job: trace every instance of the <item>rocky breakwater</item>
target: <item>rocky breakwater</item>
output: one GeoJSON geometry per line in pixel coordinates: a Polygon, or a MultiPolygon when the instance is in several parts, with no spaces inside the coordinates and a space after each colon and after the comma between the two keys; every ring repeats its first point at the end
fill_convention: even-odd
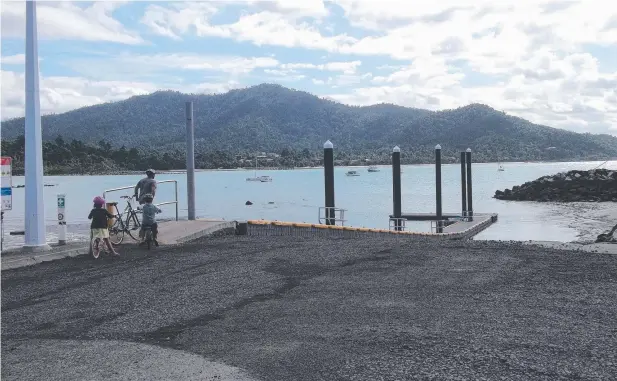
{"type": "Polygon", "coordinates": [[[584,171],[575,170],[564,173],[559,173],[555,175],[546,176],[503,191],[497,190],[493,198],[503,200],[530,201],[549,202],[593,202],[610,201],[617,202],[617,171],[602,169],[594,169],[596,170],[584,171]]]}

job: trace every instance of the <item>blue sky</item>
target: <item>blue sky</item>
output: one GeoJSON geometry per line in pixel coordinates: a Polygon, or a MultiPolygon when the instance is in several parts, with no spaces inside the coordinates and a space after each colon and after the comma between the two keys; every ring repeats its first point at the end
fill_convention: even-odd
{"type": "MultiPolygon", "coordinates": [[[[595,0],[580,1],[546,0],[524,1],[483,1],[423,0],[411,2],[400,0],[279,0],[259,1],[224,0],[205,2],[52,2],[37,2],[41,83],[41,106],[44,113],[61,112],[88,105],[117,100],[162,89],[172,89],[187,92],[216,93],[266,82],[300,89],[348,104],[364,105],[384,102],[429,109],[451,109],[477,101],[538,123],[581,132],[617,134],[617,5],[595,0]]],[[[25,2],[4,0],[1,7],[2,119],[23,115],[23,67],[25,2]]]]}

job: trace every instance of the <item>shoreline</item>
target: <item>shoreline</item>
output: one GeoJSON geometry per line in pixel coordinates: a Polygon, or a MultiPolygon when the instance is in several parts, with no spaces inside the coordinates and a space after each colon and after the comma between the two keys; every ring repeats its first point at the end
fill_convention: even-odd
{"type": "MultiPolygon", "coordinates": [[[[547,164],[570,163],[599,163],[608,164],[612,162],[617,162],[617,159],[605,161],[597,160],[582,160],[560,161],[519,161],[503,162],[481,161],[474,161],[473,164],[547,164]]],[[[130,171],[121,170],[117,171],[92,173],[70,173],[44,174],[44,176],[54,177],[67,176],[127,176],[142,175],[144,171],[130,171]]],[[[236,168],[196,168],[194,172],[223,172],[254,171],[255,167],[240,167],[236,168]]],[[[324,167],[320,165],[318,166],[286,167],[260,167],[256,170],[263,171],[307,170],[312,169],[321,169],[324,167]]],[[[339,165],[335,164],[335,167],[354,168],[367,168],[371,166],[383,168],[390,168],[391,164],[369,164],[339,165]]],[[[174,174],[185,174],[187,169],[157,170],[157,175],[174,174]]],[[[435,165],[431,162],[426,163],[400,164],[404,167],[415,166],[420,166],[435,165]]],[[[460,163],[443,163],[442,166],[453,165],[457,165],[460,163]]],[[[23,174],[14,174],[13,177],[23,177],[23,174]]]]}
{"type": "Polygon", "coordinates": [[[566,209],[567,211],[560,214],[573,217],[567,226],[577,231],[577,239],[570,242],[575,243],[587,243],[595,241],[598,235],[612,228],[617,222],[617,203],[613,202],[601,202],[595,203],[587,202],[575,202],[571,203],[554,203],[556,205],[566,209]]]}
{"type": "MultiPolygon", "coordinates": [[[[576,231],[576,238],[569,241],[550,240],[546,241],[532,240],[483,239],[477,239],[473,238],[469,241],[481,242],[533,244],[535,242],[549,242],[555,244],[587,244],[594,243],[598,235],[611,229],[617,222],[617,203],[613,202],[601,202],[597,203],[577,202],[571,203],[550,203],[554,209],[550,212],[552,217],[562,219],[569,216],[570,218],[565,226],[576,231]]],[[[83,238],[88,230],[88,222],[77,222],[68,225],[69,231],[67,235],[67,241],[75,243],[87,243],[87,239],[83,238]]],[[[53,239],[57,237],[57,233],[53,228],[57,225],[51,222],[46,225],[46,235],[53,240],[49,243],[56,243],[53,239]]],[[[21,246],[9,241],[9,242],[4,241],[5,249],[10,249],[21,246]]]]}

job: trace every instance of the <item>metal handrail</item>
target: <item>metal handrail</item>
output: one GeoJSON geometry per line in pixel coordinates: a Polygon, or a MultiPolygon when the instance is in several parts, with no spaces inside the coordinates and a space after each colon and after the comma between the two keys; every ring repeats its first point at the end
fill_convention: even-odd
{"type": "Polygon", "coordinates": [[[406,231],[406,223],[407,219],[405,218],[399,218],[391,217],[389,221],[389,230],[397,230],[397,222],[399,223],[400,231],[406,231]]]}
{"type": "Polygon", "coordinates": [[[443,229],[446,227],[444,223],[444,220],[432,220],[430,221],[431,225],[431,233],[437,234],[441,234],[437,232],[438,229],[441,225],[442,231],[443,234],[443,229]]]}
{"type": "Polygon", "coordinates": [[[344,224],[347,220],[344,217],[344,216],[346,209],[339,208],[333,207],[319,207],[318,214],[318,219],[319,223],[323,223],[328,220],[333,220],[335,224],[335,226],[337,222],[341,222],[341,226],[344,226],[344,224]],[[334,211],[334,214],[335,218],[331,218],[327,217],[328,213],[326,212],[330,209],[334,211]],[[339,213],[340,218],[336,218],[336,212],[340,212],[339,213]],[[324,211],[324,215],[322,218],[322,212],[321,214],[322,209],[324,211]]]}
{"type": "MultiPolygon", "coordinates": [[[[175,197],[175,201],[167,201],[155,204],[156,206],[160,206],[172,204],[175,204],[176,222],[179,218],[178,190],[177,180],[164,180],[162,181],[157,181],[157,185],[167,183],[174,183],[175,197]]],[[[132,189],[136,186],[127,186],[105,190],[103,193],[103,199],[106,199],[106,194],[108,193],[125,190],[132,189]]]]}

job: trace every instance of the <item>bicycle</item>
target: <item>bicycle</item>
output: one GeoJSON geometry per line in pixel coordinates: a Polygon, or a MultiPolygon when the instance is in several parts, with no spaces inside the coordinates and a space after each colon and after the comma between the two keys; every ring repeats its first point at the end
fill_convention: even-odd
{"type": "Polygon", "coordinates": [[[124,234],[127,233],[134,240],[139,240],[138,236],[133,235],[135,231],[139,231],[141,224],[138,217],[139,210],[133,208],[131,201],[135,196],[121,196],[121,198],[127,200],[127,205],[121,214],[117,202],[107,203],[116,209],[114,222],[109,228],[109,233],[111,242],[116,245],[120,244],[124,238],[124,234]]]}
{"type": "Polygon", "coordinates": [[[100,255],[101,247],[100,247],[102,239],[98,238],[93,238],[92,236],[92,232],[90,232],[90,246],[89,250],[94,259],[98,259],[100,255]]]}
{"type": "Polygon", "coordinates": [[[154,240],[152,228],[151,226],[145,226],[143,227],[144,233],[144,241],[146,244],[149,251],[151,248],[151,246],[154,240]]]}

